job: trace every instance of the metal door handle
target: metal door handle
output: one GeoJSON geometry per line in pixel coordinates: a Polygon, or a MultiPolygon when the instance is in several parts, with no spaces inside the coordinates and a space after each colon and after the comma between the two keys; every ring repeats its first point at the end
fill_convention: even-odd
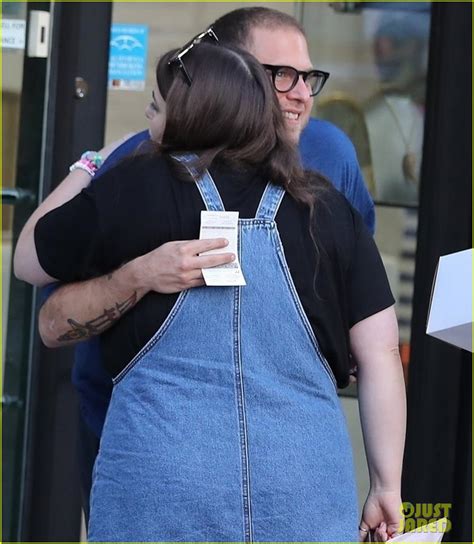
{"type": "Polygon", "coordinates": [[[83,99],[87,96],[89,91],[89,87],[88,83],[84,78],[80,77],[76,77],[75,80],[75,97],[79,99],[83,99]]]}
{"type": "Polygon", "coordinates": [[[24,403],[19,397],[6,394],[7,395],[2,395],[1,400],[2,409],[3,408],[18,407],[22,407],[24,403]]]}
{"type": "Polygon", "coordinates": [[[28,202],[26,203],[34,202],[36,195],[30,191],[25,189],[19,188],[2,188],[1,192],[2,200],[2,205],[18,205],[16,204],[21,203],[28,202]]]}

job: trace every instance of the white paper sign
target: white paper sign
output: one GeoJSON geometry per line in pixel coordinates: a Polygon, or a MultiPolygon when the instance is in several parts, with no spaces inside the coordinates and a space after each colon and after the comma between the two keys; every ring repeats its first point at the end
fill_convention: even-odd
{"type": "Polygon", "coordinates": [[[443,518],[409,532],[402,534],[387,541],[387,543],[411,542],[428,543],[437,543],[441,541],[446,530],[448,522],[447,518],[443,518]]]}
{"type": "Polygon", "coordinates": [[[26,20],[16,19],[2,19],[2,48],[19,49],[25,49],[26,20]]]}
{"type": "Polygon", "coordinates": [[[238,258],[238,212],[206,211],[201,211],[201,218],[200,239],[206,239],[223,238],[227,239],[229,243],[227,247],[220,249],[211,250],[202,254],[203,255],[227,253],[234,253],[237,259],[230,263],[202,270],[206,286],[235,286],[246,285],[238,258]]]}

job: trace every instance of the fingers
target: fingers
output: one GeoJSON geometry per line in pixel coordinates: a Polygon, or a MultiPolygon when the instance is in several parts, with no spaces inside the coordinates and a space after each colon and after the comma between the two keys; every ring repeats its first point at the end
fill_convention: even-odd
{"type": "Polygon", "coordinates": [[[383,522],[373,531],[366,525],[363,522],[359,527],[359,538],[360,542],[371,542],[373,538],[373,542],[386,542],[389,537],[387,533],[386,526],[384,522],[383,522]]]}
{"type": "Polygon", "coordinates": [[[387,527],[386,523],[385,522],[381,522],[379,526],[377,528],[374,533],[374,541],[377,542],[385,542],[388,540],[387,527]]]}
{"type": "Polygon", "coordinates": [[[222,249],[228,246],[228,241],[222,237],[216,239],[167,242],[143,257],[146,265],[139,268],[146,279],[142,281],[151,290],[162,293],[176,293],[190,288],[204,285],[202,269],[228,264],[235,260],[236,256],[231,253],[206,253],[209,251],[222,249]]]}
{"type": "Polygon", "coordinates": [[[359,526],[359,538],[360,542],[363,542],[370,541],[370,530],[368,526],[362,521],[360,525],[359,526]]]}
{"type": "Polygon", "coordinates": [[[181,249],[189,255],[193,255],[196,256],[202,253],[213,250],[225,248],[228,244],[228,240],[224,238],[215,238],[217,239],[195,240],[183,242],[181,249]]]}
{"type": "Polygon", "coordinates": [[[200,278],[196,278],[188,281],[186,285],[183,286],[182,290],[198,287],[205,285],[204,279],[201,276],[200,278]]]}
{"type": "Polygon", "coordinates": [[[228,245],[228,241],[224,238],[216,238],[218,239],[195,240],[183,242],[179,245],[179,251],[186,264],[184,268],[191,270],[215,267],[233,262],[236,258],[234,254],[230,253],[223,253],[209,254],[206,252],[224,248],[228,245]]]}
{"type": "Polygon", "coordinates": [[[395,523],[389,523],[387,527],[387,534],[389,539],[394,538],[394,537],[399,535],[399,534],[403,533],[404,525],[403,520],[399,521],[401,522],[395,523]]]}
{"type": "Polygon", "coordinates": [[[210,268],[230,263],[235,260],[235,255],[231,253],[224,253],[222,254],[211,255],[201,256],[196,258],[196,266],[200,269],[210,268]]]}

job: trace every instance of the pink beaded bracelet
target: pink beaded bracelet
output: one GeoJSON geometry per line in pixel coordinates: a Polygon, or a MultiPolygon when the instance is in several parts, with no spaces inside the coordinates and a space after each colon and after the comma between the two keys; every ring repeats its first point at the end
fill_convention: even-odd
{"type": "Polygon", "coordinates": [[[103,159],[100,154],[94,151],[87,151],[82,154],[81,158],[70,166],[69,170],[71,172],[77,169],[85,170],[92,178],[98,169],[100,168],[103,162],[103,159]]]}
{"type": "Polygon", "coordinates": [[[69,169],[70,171],[71,172],[77,169],[80,169],[86,172],[92,177],[94,177],[95,173],[98,169],[96,165],[90,161],[86,159],[80,159],[71,165],[69,169]]]}

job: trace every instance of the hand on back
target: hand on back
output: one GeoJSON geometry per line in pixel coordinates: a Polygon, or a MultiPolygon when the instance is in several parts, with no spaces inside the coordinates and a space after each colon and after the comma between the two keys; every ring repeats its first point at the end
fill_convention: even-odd
{"type": "Polygon", "coordinates": [[[200,254],[211,250],[224,248],[229,243],[224,239],[210,239],[208,240],[174,241],[166,243],[138,259],[139,263],[140,282],[147,290],[170,294],[182,291],[187,289],[204,285],[202,269],[229,263],[236,259],[232,253],[225,253],[205,255],[200,254]]]}

